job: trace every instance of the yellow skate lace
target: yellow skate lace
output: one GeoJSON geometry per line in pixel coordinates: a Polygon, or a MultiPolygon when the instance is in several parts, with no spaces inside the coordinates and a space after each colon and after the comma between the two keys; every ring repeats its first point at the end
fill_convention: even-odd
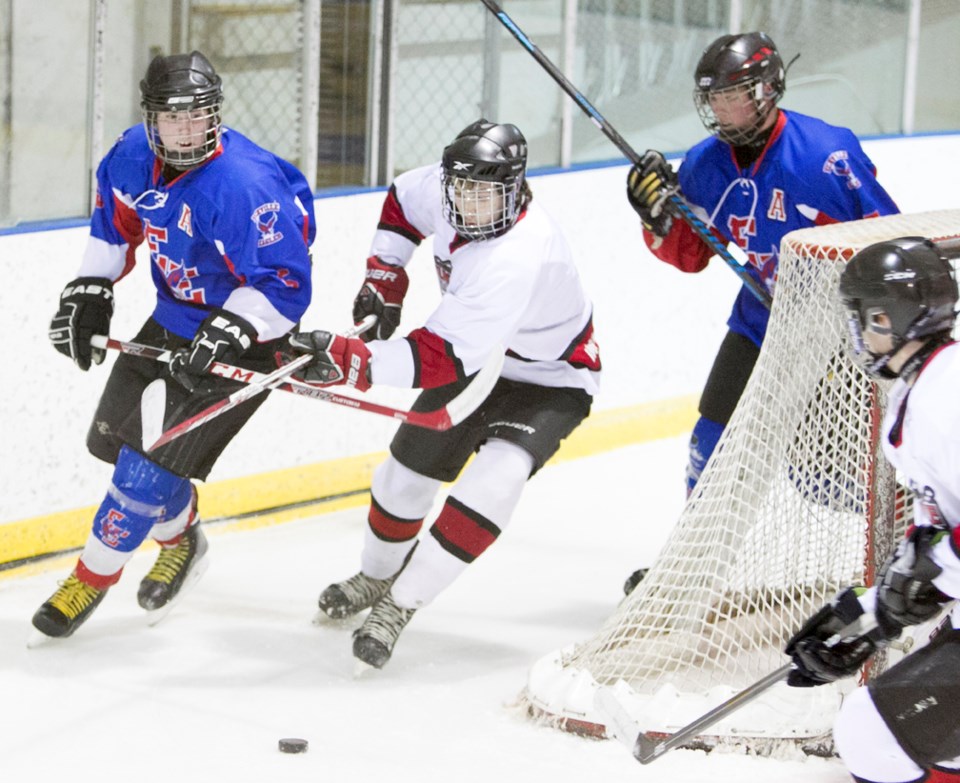
{"type": "Polygon", "coordinates": [[[102,591],[83,582],[72,574],[61,584],[59,588],[49,601],[51,605],[70,619],[74,619],[97,599],[102,591]]]}
{"type": "Polygon", "coordinates": [[[147,575],[146,579],[167,584],[171,584],[180,573],[191,554],[191,546],[189,541],[185,536],[179,544],[170,548],[162,548],[157,560],[147,575]]]}

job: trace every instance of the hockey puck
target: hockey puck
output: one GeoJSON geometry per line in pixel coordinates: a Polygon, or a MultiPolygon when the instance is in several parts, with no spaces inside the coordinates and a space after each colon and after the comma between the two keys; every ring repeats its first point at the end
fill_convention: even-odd
{"type": "Polygon", "coordinates": [[[278,746],[281,752],[293,754],[305,753],[308,748],[308,740],[297,738],[284,738],[279,740],[278,746]]]}

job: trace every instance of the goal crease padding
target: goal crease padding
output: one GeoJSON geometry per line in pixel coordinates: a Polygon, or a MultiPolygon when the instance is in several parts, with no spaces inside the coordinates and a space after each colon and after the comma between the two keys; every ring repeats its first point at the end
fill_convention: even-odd
{"type": "MultiPolygon", "coordinates": [[[[844,586],[869,583],[906,526],[911,506],[879,448],[886,389],[868,378],[847,353],[847,327],[835,290],[844,265],[861,247],[898,236],[953,237],[960,233],[960,210],[877,218],[798,231],[784,237],[769,328],[758,361],[735,413],[666,544],[645,577],[592,638],[544,657],[533,666],[521,698],[532,716],[575,731],[604,735],[603,717],[593,705],[598,687],[612,688],[642,731],[671,733],[787,662],[782,647],[801,624],[844,586]]],[[[828,737],[842,695],[857,685],[856,678],[835,685],[793,690],[783,682],[709,730],[709,743],[726,738],[758,750],[776,739],[799,741],[828,737]]],[[[883,660],[875,660],[871,672],[882,670],[883,660]]]]}

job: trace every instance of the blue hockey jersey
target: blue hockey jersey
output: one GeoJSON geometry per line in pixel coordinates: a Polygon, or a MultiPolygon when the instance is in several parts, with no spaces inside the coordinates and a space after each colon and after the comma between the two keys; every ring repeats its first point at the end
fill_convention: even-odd
{"type": "Polygon", "coordinates": [[[133,267],[135,247],[147,242],[158,303],[152,316],[167,330],[190,339],[211,310],[222,307],[243,317],[256,328],[261,342],[283,335],[297,323],[311,301],[311,277],[309,247],[315,236],[313,197],[305,178],[296,168],[233,130],[224,129],[220,147],[213,158],[165,183],[160,162],[150,149],[142,125],[126,130],[103,159],[97,171],[98,193],[91,224],[91,234],[80,275],[120,279],[133,267]]]}
{"type": "MultiPolygon", "coordinates": [[[[749,273],[770,292],[774,291],[781,238],[793,230],[899,212],[895,203],[876,180],[874,166],[851,131],[802,114],[783,110],[760,157],[746,169],[740,169],[729,145],[711,136],[689,150],[677,172],[682,192],[701,218],[726,242],[735,242],[746,253],[749,273]]],[[[677,219],[668,235],[659,246],[654,236],[645,231],[645,238],[656,256],[688,272],[703,270],[713,253],[686,224],[677,219]]],[[[728,322],[729,328],[761,345],[770,313],[745,286],[740,290],[728,322]]]]}

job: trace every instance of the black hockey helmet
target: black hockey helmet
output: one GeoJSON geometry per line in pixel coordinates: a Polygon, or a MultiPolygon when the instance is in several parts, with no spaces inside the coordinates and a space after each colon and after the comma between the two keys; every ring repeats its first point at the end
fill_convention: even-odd
{"type": "Polygon", "coordinates": [[[766,33],[760,31],[720,36],[703,51],[695,72],[694,101],[703,124],[711,134],[732,145],[750,145],[758,139],[767,119],[785,92],[785,67],[774,42],[766,33]],[[757,114],[755,123],[736,127],[721,124],[711,104],[711,96],[714,100],[734,92],[748,94],[753,101],[757,114]]]}
{"type": "Polygon", "coordinates": [[[152,60],[140,85],[142,115],[151,149],[165,162],[179,169],[193,168],[213,155],[219,143],[222,128],[221,111],[223,99],[222,80],[206,57],[197,50],[189,54],[159,55],[152,60]],[[189,113],[190,119],[197,121],[199,126],[188,139],[182,139],[183,145],[176,148],[165,146],[160,137],[157,123],[158,115],[168,115],[180,112],[189,113]]]}
{"type": "Polygon", "coordinates": [[[958,288],[950,263],[932,241],[919,237],[906,237],[877,243],[860,250],[852,259],[842,273],[839,285],[839,296],[847,311],[854,351],[867,357],[866,371],[874,376],[895,377],[886,367],[889,360],[908,341],[950,334],[955,322],[958,288]],[[893,336],[893,348],[884,354],[876,355],[867,350],[863,340],[863,332],[868,329],[893,336]],[[882,314],[890,319],[890,328],[876,326],[875,319],[882,314]]]}
{"type": "Polygon", "coordinates": [[[499,124],[480,119],[465,127],[443,151],[441,170],[443,197],[443,214],[448,223],[461,235],[471,239],[488,239],[502,234],[514,224],[526,201],[525,173],[527,158],[527,143],[521,131],[513,124],[499,124]]]}

